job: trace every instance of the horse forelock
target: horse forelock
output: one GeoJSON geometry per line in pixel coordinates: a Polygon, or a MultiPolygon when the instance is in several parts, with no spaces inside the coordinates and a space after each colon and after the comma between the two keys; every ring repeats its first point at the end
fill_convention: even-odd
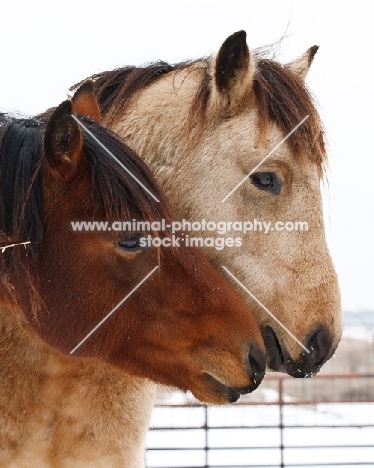
{"type": "Polygon", "coordinates": [[[289,69],[274,60],[259,58],[256,62],[256,72],[254,78],[253,87],[258,107],[259,116],[260,144],[264,144],[270,123],[275,123],[281,130],[286,137],[306,116],[307,118],[297,131],[291,134],[287,141],[293,155],[302,162],[308,160],[315,164],[321,169],[326,157],[326,148],[324,138],[323,126],[311,94],[306,87],[304,81],[289,69]]]}
{"type": "MultiPolygon", "coordinates": [[[[326,151],[323,128],[314,100],[302,79],[272,58],[265,58],[271,55],[271,49],[265,52],[265,48],[260,48],[253,51],[255,62],[255,72],[253,82],[253,89],[258,108],[259,144],[263,145],[271,125],[275,123],[286,137],[303,118],[308,117],[301,127],[289,137],[287,142],[294,157],[301,163],[309,161],[317,165],[320,171],[326,158],[326,151]]],[[[108,125],[113,125],[118,121],[134,95],[172,72],[186,70],[192,66],[196,70],[201,70],[199,81],[185,120],[185,130],[187,137],[201,135],[210,114],[207,110],[209,98],[212,93],[212,85],[211,58],[204,58],[193,61],[187,61],[171,65],[165,62],[158,62],[138,67],[130,66],[98,74],[91,77],[95,82],[95,89],[102,112],[108,125]]],[[[248,100],[247,108],[253,101],[249,101],[247,93],[243,98],[248,100]]],[[[247,105],[240,105],[241,110],[245,109],[247,105]]]]}

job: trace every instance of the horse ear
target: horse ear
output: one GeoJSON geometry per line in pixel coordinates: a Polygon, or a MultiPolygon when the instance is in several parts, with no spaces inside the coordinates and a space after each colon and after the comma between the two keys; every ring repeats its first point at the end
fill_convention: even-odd
{"type": "Polygon", "coordinates": [[[213,73],[215,100],[222,106],[229,109],[235,107],[242,99],[244,95],[252,86],[254,72],[255,68],[252,57],[246,42],[246,31],[239,31],[228,37],[222,45],[215,59],[213,73]]]}
{"type": "Polygon", "coordinates": [[[72,99],[73,109],[73,113],[87,116],[93,118],[96,122],[101,123],[101,117],[100,108],[94,93],[94,86],[92,80],[86,80],[78,89],[75,93],[72,99]]]}
{"type": "Polygon", "coordinates": [[[80,154],[82,150],[83,140],[82,133],[78,124],[72,116],[73,110],[72,101],[66,100],[55,109],[47,121],[44,137],[44,156],[53,177],[58,180],[68,181],[72,179],[76,173],[80,154]]]}
{"type": "Polygon", "coordinates": [[[315,55],[319,48],[320,47],[315,45],[310,47],[306,52],[299,57],[283,66],[287,68],[297,75],[303,80],[305,80],[310,67],[315,55]]]}

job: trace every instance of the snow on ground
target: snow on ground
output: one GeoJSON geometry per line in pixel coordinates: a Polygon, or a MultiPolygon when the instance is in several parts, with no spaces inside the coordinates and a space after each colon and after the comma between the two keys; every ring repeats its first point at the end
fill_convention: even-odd
{"type": "MultiPolygon", "coordinates": [[[[280,420],[280,409],[277,403],[279,394],[271,388],[259,388],[255,393],[262,393],[259,399],[268,405],[234,405],[222,407],[156,407],[152,413],[151,427],[156,429],[148,432],[146,462],[147,468],[212,467],[255,467],[268,466],[279,467],[281,462],[280,444],[283,436],[283,462],[285,467],[301,468],[307,464],[311,467],[326,468],[330,466],[349,468],[355,468],[359,465],[374,467],[374,403],[324,403],[303,406],[285,405],[282,410],[282,417],[284,429],[282,435],[279,428],[280,420]],[[175,430],[156,430],[169,427],[179,428],[175,430]],[[209,428],[207,432],[203,428],[206,421],[209,428]],[[205,445],[209,447],[208,453],[204,449],[205,445]]],[[[374,327],[358,324],[352,324],[344,329],[344,336],[374,342],[374,327]]],[[[187,396],[179,392],[172,392],[165,404],[182,404],[189,401],[187,396]]],[[[285,396],[284,400],[289,403],[292,399],[285,396]]]]}
{"type": "MultiPolygon", "coordinates": [[[[150,427],[177,427],[183,429],[173,430],[151,430],[148,435],[148,447],[163,450],[149,450],[146,457],[147,467],[205,467],[205,437],[210,448],[208,454],[208,466],[222,466],[226,467],[241,466],[245,467],[270,465],[279,467],[281,460],[281,453],[279,449],[281,441],[281,433],[278,427],[280,419],[280,411],[278,405],[260,406],[248,406],[234,405],[227,407],[215,407],[155,408],[150,427]],[[207,433],[201,428],[205,422],[205,414],[210,428],[207,433]]],[[[283,424],[285,428],[283,432],[284,458],[285,465],[300,466],[306,463],[315,463],[322,467],[333,462],[335,466],[354,467],[363,462],[374,468],[374,404],[362,403],[339,403],[310,406],[283,406],[283,424]],[[372,425],[372,427],[360,427],[365,425],[372,425]],[[358,444],[364,447],[357,448],[358,444]]],[[[271,390],[267,389],[267,400],[272,400],[271,390]]]]}

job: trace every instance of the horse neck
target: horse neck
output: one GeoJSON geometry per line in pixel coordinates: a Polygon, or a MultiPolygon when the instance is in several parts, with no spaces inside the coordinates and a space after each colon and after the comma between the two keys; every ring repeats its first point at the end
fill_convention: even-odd
{"type": "Polygon", "coordinates": [[[70,468],[90,465],[95,468],[114,467],[140,468],[144,466],[144,440],[148,427],[154,400],[154,384],[141,379],[136,379],[102,363],[90,361],[77,361],[63,356],[44,345],[29,329],[20,313],[0,305],[0,412],[0,466],[23,468],[34,466],[53,468],[70,468]]]}

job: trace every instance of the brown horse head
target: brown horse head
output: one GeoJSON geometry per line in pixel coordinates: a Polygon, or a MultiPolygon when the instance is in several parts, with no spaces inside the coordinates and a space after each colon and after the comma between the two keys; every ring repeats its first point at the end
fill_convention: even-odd
{"type": "MultiPolygon", "coordinates": [[[[145,232],[133,230],[124,232],[111,229],[115,222],[136,219],[148,222],[165,218],[167,224],[172,220],[167,203],[144,163],[111,132],[96,122],[100,114],[91,83],[85,83],[72,100],[65,101],[50,114],[45,123],[43,119],[18,120],[3,116],[0,135],[1,193],[1,236],[14,244],[27,240],[30,244],[7,249],[1,259],[1,275],[4,286],[1,301],[21,306],[30,324],[46,343],[65,354],[72,354],[72,359],[92,358],[102,360],[131,374],[185,390],[189,389],[200,400],[217,404],[235,401],[242,393],[255,390],[264,375],[265,363],[264,346],[259,328],[240,297],[196,249],[181,247],[144,248],[141,242],[145,232]]],[[[160,243],[170,234],[167,230],[158,236],[160,243]]]]}
{"type": "MultiPolygon", "coordinates": [[[[215,56],[171,66],[163,62],[144,67],[127,67],[95,76],[95,89],[105,121],[138,152],[151,167],[180,219],[246,223],[247,232],[228,230],[220,235],[225,237],[240,236],[241,247],[218,249],[206,246],[205,251],[216,267],[226,266],[252,295],[238,287],[253,311],[265,338],[269,367],[299,377],[315,374],[333,353],[340,339],[342,329],[340,295],[337,278],[325,240],[320,185],[326,154],[322,124],[304,79],[318,47],[314,46],[292,63],[282,65],[264,56],[263,51],[251,52],[246,43],[246,32],[240,31],[227,38],[215,56]]],[[[201,236],[211,236],[211,232],[204,231],[201,236]]]]}

